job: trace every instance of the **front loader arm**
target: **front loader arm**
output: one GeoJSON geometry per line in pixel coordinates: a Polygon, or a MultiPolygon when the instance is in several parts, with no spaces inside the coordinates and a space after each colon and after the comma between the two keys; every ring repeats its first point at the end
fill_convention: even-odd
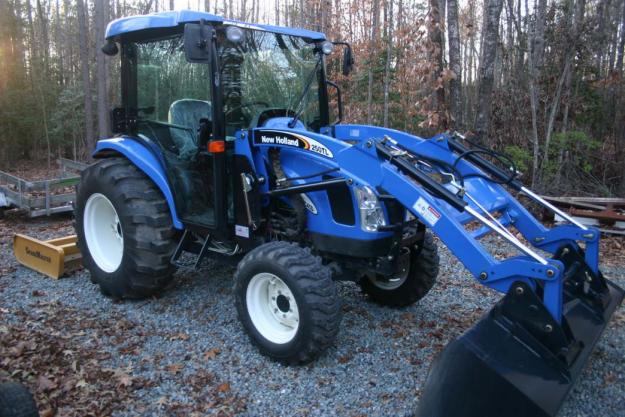
{"type": "MultiPolygon", "coordinates": [[[[394,198],[432,230],[455,255],[479,282],[505,294],[516,281],[523,282],[533,289],[539,284],[544,306],[556,321],[561,322],[564,265],[558,258],[547,259],[529,247],[507,230],[506,225],[514,225],[524,238],[535,246],[553,253],[566,245],[578,249],[577,239],[585,241],[590,249],[585,255],[593,262],[589,263],[592,270],[596,272],[596,258],[593,244],[597,238],[597,233],[572,226],[557,227],[550,230],[537,221],[503,186],[489,181],[485,173],[467,160],[462,160],[456,165],[460,175],[476,175],[464,181],[464,195],[450,184],[441,184],[417,167],[415,162],[424,159],[452,165],[457,157],[449,147],[446,136],[425,140],[394,130],[364,126],[347,125],[335,127],[335,138],[296,130],[256,130],[250,134],[249,141],[255,151],[249,150],[249,157],[255,161],[257,172],[263,172],[267,163],[265,159],[269,148],[280,147],[284,152],[282,167],[289,176],[304,175],[329,169],[336,169],[334,176],[348,180],[351,186],[365,185],[381,189],[394,198]],[[494,259],[479,242],[477,238],[494,231],[518,249],[522,255],[503,260],[494,259]],[[465,224],[478,219],[484,226],[475,233],[466,230],[465,224]],[[501,213],[500,220],[491,215],[494,211],[501,213]],[[346,141],[356,142],[349,146],[346,141]]],[[[319,183],[322,177],[293,181],[296,186],[319,183]]],[[[269,188],[269,182],[261,185],[263,193],[277,193],[269,188]]]]}
{"type": "Polygon", "coordinates": [[[463,214],[465,210],[473,210],[468,204],[451,193],[445,188],[429,183],[427,189],[405,171],[380,157],[374,143],[362,142],[338,155],[341,159],[338,163],[355,177],[382,188],[387,194],[391,195],[432,230],[480,283],[505,293],[514,282],[521,281],[534,288],[536,279],[544,282],[545,294],[545,306],[558,322],[561,316],[562,290],[561,275],[564,268],[559,260],[546,260],[538,255],[540,262],[526,255],[503,260],[494,259],[483,247],[465,228],[461,222],[459,214],[463,214]],[[355,164],[350,161],[361,161],[355,164]],[[362,153],[368,154],[365,158],[362,153]]]}
{"type": "MultiPolygon", "coordinates": [[[[625,291],[603,277],[598,267],[598,230],[575,223],[548,229],[539,222],[502,186],[481,176],[505,177],[486,165],[464,160],[455,164],[462,175],[466,175],[463,188],[454,186],[454,180],[438,183],[438,188],[416,171],[433,160],[431,174],[444,176],[446,166],[453,164],[459,153],[451,149],[447,137],[443,136],[425,141],[402,133],[379,128],[363,127],[365,133],[353,148],[380,158],[380,186],[429,226],[479,281],[506,294],[486,316],[459,338],[448,345],[434,364],[424,388],[417,415],[429,417],[455,415],[478,416],[554,416],[579,375],[612,315],[623,299],[625,291]],[[524,255],[501,260],[493,259],[476,240],[490,230],[519,249],[524,255]],[[532,246],[554,254],[549,258],[532,250],[507,229],[512,224],[532,246]],[[464,224],[477,219],[485,226],[473,233],[465,229],[464,224]],[[455,197],[461,197],[465,204],[460,204],[455,197]],[[449,190],[460,192],[450,197],[449,190]],[[480,176],[467,178],[476,172],[480,176]],[[584,242],[584,250],[577,242],[584,242]]],[[[552,208],[520,183],[507,184],[547,207],[552,208]]],[[[336,131],[338,138],[342,134],[363,133],[358,126],[336,131]]]]}

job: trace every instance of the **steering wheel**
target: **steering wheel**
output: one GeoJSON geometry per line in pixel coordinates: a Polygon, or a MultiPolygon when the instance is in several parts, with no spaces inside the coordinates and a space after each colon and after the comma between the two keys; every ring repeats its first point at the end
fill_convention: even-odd
{"type": "Polygon", "coordinates": [[[256,106],[261,105],[265,107],[269,107],[269,103],[262,101],[254,101],[247,103],[243,103],[226,111],[225,113],[226,117],[235,111],[246,107],[256,106]]]}

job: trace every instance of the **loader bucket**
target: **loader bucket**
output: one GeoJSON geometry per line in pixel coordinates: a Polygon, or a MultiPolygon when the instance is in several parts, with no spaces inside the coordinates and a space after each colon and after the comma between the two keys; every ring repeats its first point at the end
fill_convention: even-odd
{"type": "Polygon", "coordinates": [[[598,274],[604,285],[601,294],[602,304],[565,290],[562,326],[558,325],[544,309],[538,297],[527,284],[516,282],[500,302],[472,328],[448,345],[432,365],[417,411],[419,417],[459,416],[470,417],[506,416],[511,417],[531,416],[536,417],[555,416],[568,393],[579,376],[595,345],[612,315],[623,299],[624,291],[614,284],[606,280],[598,274]]]}

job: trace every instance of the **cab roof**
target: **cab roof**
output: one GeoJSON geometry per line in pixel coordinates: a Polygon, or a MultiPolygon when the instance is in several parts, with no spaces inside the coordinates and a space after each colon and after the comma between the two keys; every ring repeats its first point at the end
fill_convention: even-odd
{"type": "Polygon", "coordinates": [[[182,10],[178,11],[169,11],[150,14],[133,16],[116,19],[108,24],[105,35],[106,39],[110,39],[128,34],[137,34],[145,30],[174,28],[189,23],[199,23],[202,18],[207,22],[236,25],[241,27],[299,37],[308,38],[314,41],[322,41],[326,39],[323,33],[302,29],[260,24],[254,24],[231,20],[215,15],[209,13],[189,10],[182,10]]]}

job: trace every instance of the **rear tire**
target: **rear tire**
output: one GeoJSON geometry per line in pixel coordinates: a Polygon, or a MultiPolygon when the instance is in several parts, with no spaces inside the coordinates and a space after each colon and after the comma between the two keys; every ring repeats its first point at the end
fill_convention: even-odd
{"type": "Polygon", "coordinates": [[[427,232],[422,243],[410,248],[410,256],[409,269],[404,277],[394,285],[390,285],[392,282],[380,280],[378,277],[372,277],[366,276],[361,279],[360,284],[363,291],[370,296],[372,300],[382,305],[393,307],[404,307],[413,304],[425,296],[435,284],[439,268],[439,257],[437,251],[437,247],[431,234],[427,232]]]}
{"type": "Polygon", "coordinates": [[[78,238],[78,246],[83,256],[83,265],[90,271],[92,281],[99,285],[102,293],[115,299],[148,297],[158,292],[170,282],[175,269],[170,260],[176,245],[176,231],[173,227],[168,205],[161,192],[146,175],[125,158],[108,158],[100,161],[83,171],[81,182],[78,187],[75,212],[76,218],[75,227],[78,238]]]}
{"type": "Polygon", "coordinates": [[[0,417],[39,417],[37,406],[32,395],[27,388],[20,384],[15,382],[8,382],[0,384],[0,417]]]}
{"type": "Polygon", "coordinates": [[[283,241],[276,241],[262,245],[248,253],[239,264],[235,277],[234,295],[239,318],[251,340],[262,353],[285,364],[297,364],[311,361],[332,344],[338,332],[340,324],[340,302],[335,284],[331,277],[331,271],[321,263],[320,258],[313,256],[309,250],[283,241]]]}

